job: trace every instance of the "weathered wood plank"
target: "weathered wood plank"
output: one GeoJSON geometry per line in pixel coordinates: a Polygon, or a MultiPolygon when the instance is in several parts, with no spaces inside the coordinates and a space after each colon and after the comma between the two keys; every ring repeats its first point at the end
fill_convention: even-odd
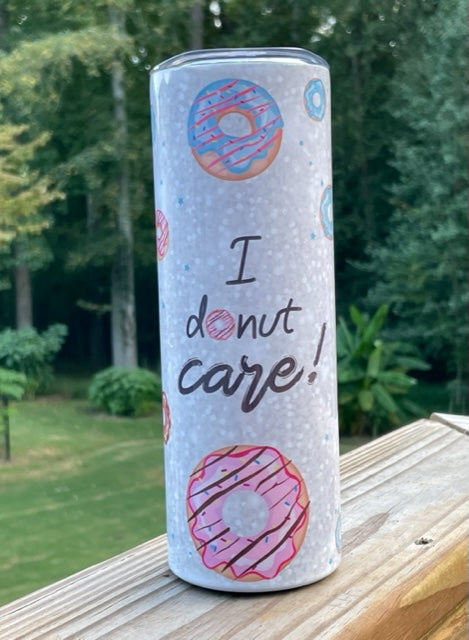
{"type": "Polygon", "coordinates": [[[468,617],[469,613],[467,600],[448,616],[443,621],[441,625],[431,631],[423,640],[467,640],[468,636],[468,617]]]}
{"type": "Polygon", "coordinates": [[[437,415],[430,420],[421,420],[389,434],[342,457],[341,466],[344,539],[344,558],[338,570],[323,581],[300,589],[274,594],[244,595],[213,592],[191,586],[175,578],[169,571],[166,560],[166,537],[162,536],[98,565],[0,608],[0,639],[6,640],[183,640],[194,637],[239,640],[460,640],[467,637],[467,611],[464,607],[468,596],[467,549],[468,535],[469,443],[462,418],[437,415]]]}
{"type": "Polygon", "coordinates": [[[431,419],[442,423],[457,429],[469,435],[469,416],[463,416],[448,414],[436,413],[432,413],[431,419]]]}

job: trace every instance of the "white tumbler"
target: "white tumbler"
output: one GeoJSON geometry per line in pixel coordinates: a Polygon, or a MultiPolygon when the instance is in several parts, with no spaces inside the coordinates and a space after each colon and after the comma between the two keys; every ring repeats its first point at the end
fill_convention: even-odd
{"type": "Polygon", "coordinates": [[[170,567],[177,576],[197,585],[225,591],[257,592],[287,589],[318,581],[336,569],[340,559],[340,515],[331,167],[330,86],[328,65],[320,57],[298,48],[200,50],[179,55],[157,66],[151,73],[151,94],[163,400],[167,525],[170,567]]]}

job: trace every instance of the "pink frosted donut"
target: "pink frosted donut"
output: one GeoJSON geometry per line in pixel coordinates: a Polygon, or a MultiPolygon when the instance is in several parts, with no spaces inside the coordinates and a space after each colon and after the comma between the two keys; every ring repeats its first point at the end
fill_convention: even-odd
{"type": "Polygon", "coordinates": [[[162,260],[165,256],[167,252],[169,243],[169,228],[167,220],[165,216],[161,210],[157,209],[155,213],[156,226],[157,256],[158,260],[162,260]]]}
{"type": "Polygon", "coordinates": [[[166,393],[163,390],[162,395],[162,399],[163,421],[163,435],[164,443],[167,444],[170,436],[171,424],[171,420],[170,409],[166,393]]]}
{"type": "Polygon", "coordinates": [[[216,340],[225,340],[232,336],[235,329],[235,321],[231,313],[225,309],[214,309],[206,316],[205,323],[206,329],[210,337],[216,340]]]}
{"type": "Polygon", "coordinates": [[[244,445],[234,445],[210,452],[198,463],[190,477],[187,492],[187,514],[190,533],[195,546],[205,566],[232,580],[251,581],[274,578],[294,558],[302,543],[306,532],[309,515],[309,501],[306,486],[298,469],[276,449],[270,446],[244,445]]]}

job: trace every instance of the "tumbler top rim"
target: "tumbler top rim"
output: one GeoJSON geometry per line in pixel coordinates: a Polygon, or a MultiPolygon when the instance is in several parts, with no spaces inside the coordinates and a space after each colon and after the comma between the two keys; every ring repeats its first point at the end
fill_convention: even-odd
{"type": "Polygon", "coordinates": [[[316,54],[305,49],[292,47],[281,47],[251,48],[223,48],[194,50],[183,52],[163,61],[152,68],[151,73],[164,70],[172,69],[184,66],[188,64],[201,64],[234,60],[241,61],[249,59],[252,62],[268,59],[286,62],[290,61],[295,62],[302,61],[311,64],[319,65],[329,68],[328,63],[322,58],[316,54]]]}

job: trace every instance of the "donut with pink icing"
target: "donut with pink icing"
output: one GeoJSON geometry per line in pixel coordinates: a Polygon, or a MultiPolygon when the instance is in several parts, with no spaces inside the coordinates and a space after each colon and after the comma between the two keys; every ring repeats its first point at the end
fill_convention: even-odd
{"type": "Polygon", "coordinates": [[[204,565],[231,580],[252,581],[274,578],[290,563],[297,553],[304,539],[309,519],[309,500],[306,486],[300,473],[293,463],[272,446],[260,445],[234,445],[209,452],[196,466],[189,479],[186,502],[188,523],[191,537],[204,565]]]}
{"type": "Polygon", "coordinates": [[[169,404],[166,393],[162,390],[162,400],[163,422],[163,436],[164,442],[166,445],[170,437],[171,425],[171,417],[169,404]]]}
{"type": "Polygon", "coordinates": [[[165,256],[167,252],[169,244],[169,227],[168,222],[165,216],[161,210],[157,209],[155,213],[156,231],[157,252],[157,256],[158,260],[162,260],[165,256]]]}
{"type": "Polygon", "coordinates": [[[231,313],[225,309],[213,309],[207,316],[205,320],[205,325],[208,335],[215,340],[226,340],[231,337],[235,329],[235,320],[231,313]]]}
{"type": "Polygon", "coordinates": [[[199,92],[191,106],[188,121],[188,141],[194,157],[201,167],[212,176],[227,180],[242,180],[256,176],[268,168],[275,158],[280,148],[282,138],[283,122],[280,111],[275,101],[267,91],[255,83],[240,79],[222,79],[208,84],[199,92]],[[231,116],[237,124],[232,132],[226,125],[226,116],[231,116]]]}

